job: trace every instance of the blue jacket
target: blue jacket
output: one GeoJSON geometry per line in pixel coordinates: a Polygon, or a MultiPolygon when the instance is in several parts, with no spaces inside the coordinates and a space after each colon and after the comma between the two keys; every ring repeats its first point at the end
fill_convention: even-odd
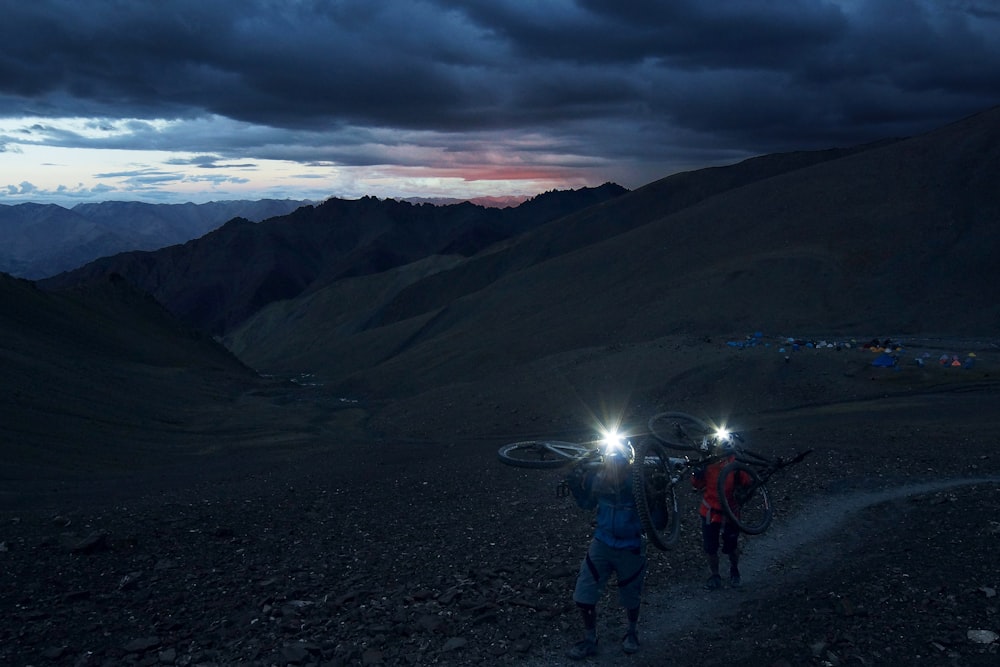
{"type": "Polygon", "coordinates": [[[628,468],[617,482],[607,470],[603,468],[596,471],[590,471],[582,475],[572,474],[567,479],[568,486],[577,504],[583,509],[588,510],[597,508],[597,522],[594,538],[603,543],[614,548],[627,549],[641,548],[643,541],[643,527],[638,514],[632,491],[632,477],[628,468]]]}

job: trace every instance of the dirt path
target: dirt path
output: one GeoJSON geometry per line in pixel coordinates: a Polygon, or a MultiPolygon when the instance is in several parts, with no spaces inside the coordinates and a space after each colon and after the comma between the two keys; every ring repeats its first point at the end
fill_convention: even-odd
{"type": "MultiPolygon", "coordinates": [[[[723,635],[729,613],[735,613],[740,604],[770,598],[794,583],[804,581],[834,563],[845,548],[846,525],[862,510],[884,503],[965,486],[1000,483],[1000,476],[982,476],[966,478],[951,478],[875,491],[854,491],[828,496],[825,505],[815,504],[791,517],[785,523],[776,523],[764,535],[742,540],[741,570],[744,574],[744,586],[737,590],[726,587],[710,593],[701,587],[701,580],[677,583],[664,590],[648,591],[640,623],[641,651],[629,659],[619,650],[618,639],[624,632],[619,613],[602,613],[599,617],[599,633],[603,640],[601,654],[582,663],[592,665],[618,665],[626,662],[633,665],[658,664],[671,655],[671,649],[677,639],[697,630],[723,635]],[[829,539],[836,533],[838,539],[829,539]]],[[[580,664],[556,654],[525,661],[525,667],[580,664]]]]}

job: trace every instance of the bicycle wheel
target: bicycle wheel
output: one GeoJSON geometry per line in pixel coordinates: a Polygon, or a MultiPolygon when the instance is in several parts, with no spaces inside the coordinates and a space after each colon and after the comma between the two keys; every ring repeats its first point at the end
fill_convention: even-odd
{"type": "Polygon", "coordinates": [[[498,451],[498,456],[501,462],[514,467],[542,469],[554,469],[564,466],[573,461],[579,460],[591,452],[592,448],[585,445],[569,442],[559,441],[531,440],[511,443],[503,445],[498,451]]]}
{"type": "Polygon", "coordinates": [[[754,468],[740,461],[734,461],[723,468],[718,480],[718,494],[725,513],[743,532],[750,535],[758,535],[766,531],[773,519],[773,511],[766,487],[761,477],[754,468]],[[740,479],[749,480],[749,484],[740,484],[740,479]],[[727,487],[732,488],[732,492],[727,495],[726,491],[727,487]]]}
{"type": "Polygon", "coordinates": [[[639,517],[649,540],[653,545],[662,550],[671,549],[679,541],[680,523],[676,493],[671,477],[670,460],[664,447],[659,443],[647,439],[639,444],[633,466],[633,495],[639,517]]]}
{"type": "Polygon", "coordinates": [[[681,412],[663,412],[654,415],[649,419],[648,426],[651,433],[654,437],[665,445],[676,450],[696,451],[702,442],[703,438],[713,434],[714,430],[702,420],[689,414],[681,412]]]}

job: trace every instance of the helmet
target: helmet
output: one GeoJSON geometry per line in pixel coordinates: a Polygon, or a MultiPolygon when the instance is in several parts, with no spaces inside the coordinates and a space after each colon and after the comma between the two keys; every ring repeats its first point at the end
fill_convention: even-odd
{"type": "Polygon", "coordinates": [[[722,455],[735,453],[736,449],[736,439],[733,433],[721,428],[711,437],[714,453],[718,455],[722,455]]]}

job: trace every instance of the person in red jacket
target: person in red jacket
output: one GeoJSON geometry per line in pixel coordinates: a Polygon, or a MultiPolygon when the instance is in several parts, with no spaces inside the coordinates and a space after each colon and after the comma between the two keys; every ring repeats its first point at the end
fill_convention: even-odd
{"type": "MultiPolygon", "coordinates": [[[[717,590],[722,586],[719,551],[728,556],[730,564],[730,585],[735,588],[741,586],[738,539],[740,532],[739,527],[729,520],[722,507],[718,494],[718,479],[723,468],[735,459],[735,444],[731,435],[716,436],[713,445],[704,447],[714,454],[722,455],[721,459],[694,469],[691,480],[694,487],[702,492],[702,499],[699,510],[702,526],[703,547],[708,559],[710,575],[704,587],[709,590],[717,590]]],[[[749,484],[748,476],[743,472],[727,481],[726,495],[730,495],[737,484],[749,484]]]]}

